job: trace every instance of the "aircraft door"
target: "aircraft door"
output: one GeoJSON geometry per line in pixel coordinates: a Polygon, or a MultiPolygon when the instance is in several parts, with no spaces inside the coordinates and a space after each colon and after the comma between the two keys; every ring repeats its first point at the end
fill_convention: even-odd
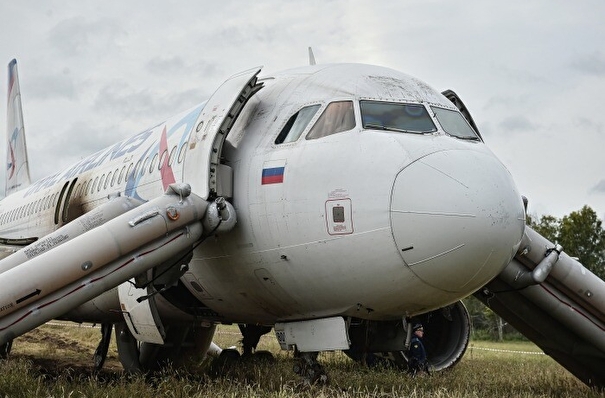
{"type": "Polygon", "coordinates": [[[255,68],[235,75],[222,84],[206,103],[195,124],[195,130],[189,143],[188,160],[185,164],[184,175],[184,180],[191,184],[193,192],[205,199],[209,199],[223,193],[220,190],[230,191],[230,187],[224,186],[229,184],[230,178],[230,170],[221,165],[221,154],[224,141],[247,102],[264,85],[256,80],[261,68],[255,68]]]}
{"type": "Polygon", "coordinates": [[[83,214],[81,209],[74,201],[73,193],[78,179],[77,178],[72,181],[70,185],[65,198],[62,211],[61,221],[65,224],[73,220],[83,214]]]}
{"type": "Polygon", "coordinates": [[[72,202],[71,208],[70,205],[74,188],[78,179],[76,177],[71,183],[67,182],[64,185],[61,191],[55,208],[54,221],[55,225],[61,226],[73,220],[83,214],[72,202]]]}
{"type": "Polygon", "coordinates": [[[54,223],[55,225],[59,225],[61,210],[63,202],[63,198],[67,189],[69,183],[67,181],[62,188],[56,203],[54,218],[54,223]]]}

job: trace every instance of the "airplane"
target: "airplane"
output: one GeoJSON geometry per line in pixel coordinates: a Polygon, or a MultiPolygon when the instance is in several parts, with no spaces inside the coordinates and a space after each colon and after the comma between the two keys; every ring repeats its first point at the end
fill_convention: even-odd
{"type": "Polygon", "coordinates": [[[426,331],[425,346],[434,372],[454,367],[467,349],[472,322],[461,300],[473,293],[588,385],[604,388],[605,287],[602,281],[526,225],[526,203],[508,170],[487,146],[467,108],[455,91],[439,92],[415,77],[384,67],[360,64],[317,64],[310,49],[310,65],[263,76],[261,66],[231,76],[206,101],[93,154],[65,169],[34,182],[30,178],[16,60],[9,62],[6,196],[0,203],[0,356],[7,357],[14,339],[52,319],[101,324],[101,340],[93,358],[95,369],[102,368],[114,328],[119,358],[126,372],[143,372],[214,354],[224,361],[254,354],[260,337],[273,329],[282,349],[296,351],[295,372],[310,382],[325,381],[327,376],[317,357],[318,352],[341,350],[358,362],[380,357],[405,367],[413,323],[422,322],[426,331]],[[217,347],[212,341],[217,324],[239,324],[243,337],[243,352],[217,347]]]}

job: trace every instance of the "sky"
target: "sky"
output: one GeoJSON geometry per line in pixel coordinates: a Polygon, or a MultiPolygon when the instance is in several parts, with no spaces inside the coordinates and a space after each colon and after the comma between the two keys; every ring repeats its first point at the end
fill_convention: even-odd
{"type": "MultiPolygon", "coordinates": [[[[0,2],[0,65],[17,58],[32,179],[39,179],[207,99],[222,82],[237,72],[261,65],[265,74],[308,64],[307,48],[311,45],[318,63],[358,62],[389,67],[416,76],[438,90],[453,89],[463,99],[486,143],[510,171],[521,193],[529,199],[529,214],[561,217],[588,205],[605,220],[605,23],[605,1],[593,0],[578,2],[555,0],[470,1],[456,2],[444,0],[369,1],[335,0],[175,1],[171,0],[119,1],[46,1],[22,0],[0,2]]],[[[0,126],[6,126],[6,103],[0,109],[0,126]]],[[[6,77],[0,87],[0,95],[6,99],[6,77]]],[[[0,153],[5,154],[6,144],[0,139],[0,153]]],[[[0,178],[4,179],[4,168],[0,168],[0,178]]]]}

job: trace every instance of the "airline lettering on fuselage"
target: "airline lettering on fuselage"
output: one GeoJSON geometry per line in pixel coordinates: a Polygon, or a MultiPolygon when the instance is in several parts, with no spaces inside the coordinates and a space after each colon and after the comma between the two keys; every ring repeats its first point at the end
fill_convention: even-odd
{"type": "Polygon", "coordinates": [[[124,141],[118,143],[107,149],[98,152],[82,160],[62,174],[58,173],[40,180],[28,189],[25,196],[35,193],[45,188],[52,186],[62,180],[71,178],[76,175],[92,169],[102,164],[107,159],[114,160],[134,151],[140,147],[152,134],[153,130],[151,129],[137,134],[124,141]]]}
{"type": "Polygon", "coordinates": [[[118,143],[104,151],[101,151],[83,160],[67,171],[62,177],[68,179],[76,175],[94,168],[100,165],[109,157],[110,160],[114,160],[134,151],[140,147],[151,135],[154,130],[150,129],[137,134],[124,141],[118,143]]]}
{"type": "MultiPolygon", "coordinates": [[[[161,131],[165,132],[165,139],[170,138],[172,134],[182,130],[179,147],[187,140],[190,132],[199,114],[203,108],[201,104],[181,118],[168,129],[167,127],[171,121],[164,122],[137,134],[106,149],[100,151],[80,161],[63,173],[57,173],[42,179],[31,185],[26,192],[24,196],[26,197],[43,189],[53,186],[63,180],[67,180],[87,171],[91,170],[101,165],[106,161],[112,161],[121,158],[138,150],[154,135],[154,131],[161,131]]],[[[157,138],[148,144],[148,149],[143,152],[140,158],[140,162],[147,156],[160,152],[160,137],[156,136],[157,138]]],[[[141,176],[140,174],[136,179],[130,180],[125,190],[126,194],[138,197],[135,191],[141,176]]]]}

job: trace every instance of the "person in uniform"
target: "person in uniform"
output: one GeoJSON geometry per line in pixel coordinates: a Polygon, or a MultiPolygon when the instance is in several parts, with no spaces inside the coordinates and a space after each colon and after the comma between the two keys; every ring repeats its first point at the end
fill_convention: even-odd
{"type": "Polygon", "coordinates": [[[413,376],[422,371],[430,373],[426,352],[423,341],[424,331],[422,324],[418,323],[413,326],[413,335],[410,342],[408,369],[413,376]]]}

